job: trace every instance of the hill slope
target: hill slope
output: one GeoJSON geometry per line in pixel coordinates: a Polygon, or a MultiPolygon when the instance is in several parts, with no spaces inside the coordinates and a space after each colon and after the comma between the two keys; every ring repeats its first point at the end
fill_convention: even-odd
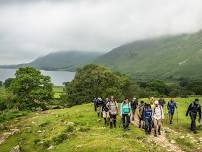
{"type": "MultiPolygon", "coordinates": [[[[19,145],[24,152],[38,152],[45,151],[64,152],[68,151],[69,152],[92,152],[96,151],[101,152],[109,151],[107,152],[122,151],[151,151],[159,152],[165,149],[159,147],[146,138],[143,131],[138,129],[132,126],[130,131],[124,132],[122,128],[113,129],[111,130],[103,126],[103,122],[97,120],[97,114],[93,110],[93,106],[89,104],[86,105],[76,106],[71,108],[59,110],[52,110],[39,113],[31,113],[28,115],[14,120],[6,125],[10,130],[13,134],[13,136],[11,135],[4,141],[0,140],[0,146],[1,152],[6,152],[10,151],[12,147],[19,145]],[[15,133],[12,132],[14,129],[15,133]]],[[[2,133],[0,129],[0,138],[7,133],[2,133]]]]}
{"type": "Polygon", "coordinates": [[[124,45],[114,49],[110,52],[98,58],[95,62],[96,63],[108,66],[117,71],[123,72],[137,78],[147,79],[156,77],[161,78],[168,78],[175,77],[173,78],[186,77],[197,78],[202,76],[202,59],[201,61],[202,55],[202,31],[192,34],[185,34],[176,36],[162,37],[151,39],[138,41],[124,45]]]}
{"type": "Polygon", "coordinates": [[[41,69],[48,70],[62,70],[75,71],[77,67],[78,67],[82,66],[91,62],[100,55],[101,55],[101,53],[91,52],[70,51],[67,52],[65,51],[61,52],[59,52],[51,53],[45,56],[37,58],[37,59],[30,63],[26,64],[12,65],[4,66],[0,66],[0,67],[5,68],[17,68],[26,66],[30,66],[41,69]]]}

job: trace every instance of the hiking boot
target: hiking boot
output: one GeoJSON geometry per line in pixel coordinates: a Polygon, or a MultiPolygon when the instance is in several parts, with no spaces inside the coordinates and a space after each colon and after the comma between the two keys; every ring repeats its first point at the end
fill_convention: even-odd
{"type": "Polygon", "coordinates": [[[112,129],[113,125],[111,121],[110,124],[110,129],[112,129]]]}
{"type": "Polygon", "coordinates": [[[155,130],[154,137],[157,137],[157,134],[155,130]]]}
{"type": "Polygon", "coordinates": [[[161,135],[161,132],[159,127],[158,131],[158,135],[161,135]]]}
{"type": "Polygon", "coordinates": [[[192,132],[195,134],[199,133],[195,130],[192,132]]]}

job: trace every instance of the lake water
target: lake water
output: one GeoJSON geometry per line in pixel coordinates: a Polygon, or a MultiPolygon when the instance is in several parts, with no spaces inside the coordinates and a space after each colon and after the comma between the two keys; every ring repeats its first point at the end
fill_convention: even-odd
{"type": "MultiPolygon", "coordinates": [[[[61,71],[47,71],[41,70],[42,74],[45,75],[50,76],[51,78],[52,83],[57,86],[62,86],[63,82],[69,82],[73,80],[75,75],[75,72],[61,71]]],[[[15,76],[16,69],[0,69],[0,81],[4,81],[3,82],[8,78],[14,78],[15,76]]]]}

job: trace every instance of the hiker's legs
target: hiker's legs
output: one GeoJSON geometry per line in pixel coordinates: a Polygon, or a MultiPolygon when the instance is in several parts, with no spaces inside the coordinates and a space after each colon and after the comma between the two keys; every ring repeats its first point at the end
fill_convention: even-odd
{"type": "Polygon", "coordinates": [[[116,114],[112,117],[114,117],[113,122],[114,127],[116,128],[116,114]]]}
{"type": "Polygon", "coordinates": [[[113,126],[113,116],[110,112],[110,128],[114,127],[113,126]]]}
{"type": "Polygon", "coordinates": [[[122,118],[123,128],[125,129],[126,126],[125,121],[125,116],[127,115],[123,114],[122,113],[122,118]]]}
{"type": "Polygon", "coordinates": [[[126,118],[126,128],[128,128],[130,123],[130,117],[127,113],[126,118]]]}
{"type": "Polygon", "coordinates": [[[194,131],[196,130],[196,114],[191,113],[193,114],[189,115],[191,116],[191,130],[194,131]]]}
{"type": "Polygon", "coordinates": [[[135,117],[135,113],[136,109],[133,109],[132,116],[132,120],[133,122],[135,118],[133,117],[135,117]]]}
{"type": "Polygon", "coordinates": [[[95,113],[97,111],[97,107],[95,103],[94,105],[94,107],[95,113]]]}
{"type": "Polygon", "coordinates": [[[103,113],[104,122],[105,126],[107,122],[106,116],[106,112],[104,110],[103,113]]]}
{"type": "Polygon", "coordinates": [[[161,127],[162,125],[161,120],[158,120],[158,134],[161,135],[161,127]]]}
{"type": "Polygon", "coordinates": [[[145,119],[145,126],[144,130],[145,128],[145,133],[148,133],[149,131],[149,120],[147,119],[145,119]]]}
{"type": "Polygon", "coordinates": [[[157,119],[155,119],[153,120],[154,126],[154,136],[157,136],[157,133],[158,123],[157,119]]]}
{"type": "Polygon", "coordinates": [[[139,118],[139,128],[141,128],[141,117],[137,117],[139,118]]]}
{"type": "Polygon", "coordinates": [[[148,122],[148,132],[151,133],[152,125],[152,119],[149,119],[148,122]]]}
{"type": "Polygon", "coordinates": [[[98,117],[100,117],[101,111],[101,107],[99,105],[97,108],[98,117]]]}

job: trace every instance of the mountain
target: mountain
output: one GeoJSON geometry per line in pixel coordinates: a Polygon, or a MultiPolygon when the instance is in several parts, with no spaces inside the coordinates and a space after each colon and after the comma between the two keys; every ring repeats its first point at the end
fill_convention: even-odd
{"type": "Polygon", "coordinates": [[[191,34],[185,34],[174,36],[161,37],[157,38],[138,41],[127,44],[114,49],[111,51],[97,58],[95,63],[101,64],[110,67],[116,71],[122,72],[131,76],[137,79],[149,79],[156,78],[161,79],[176,78],[185,77],[194,78],[198,78],[202,76],[202,31],[191,34]]]}
{"type": "Polygon", "coordinates": [[[90,52],[72,51],[60,51],[62,52],[57,52],[48,54],[48,55],[37,58],[37,59],[30,63],[25,64],[13,65],[8,65],[0,66],[2,68],[17,68],[21,67],[30,66],[41,69],[46,70],[60,70],[75,71],[76,69],[77,68],[89,63],[90,63],[100,55],[102,54],[100,53],[94,52],[90,52]]]}

